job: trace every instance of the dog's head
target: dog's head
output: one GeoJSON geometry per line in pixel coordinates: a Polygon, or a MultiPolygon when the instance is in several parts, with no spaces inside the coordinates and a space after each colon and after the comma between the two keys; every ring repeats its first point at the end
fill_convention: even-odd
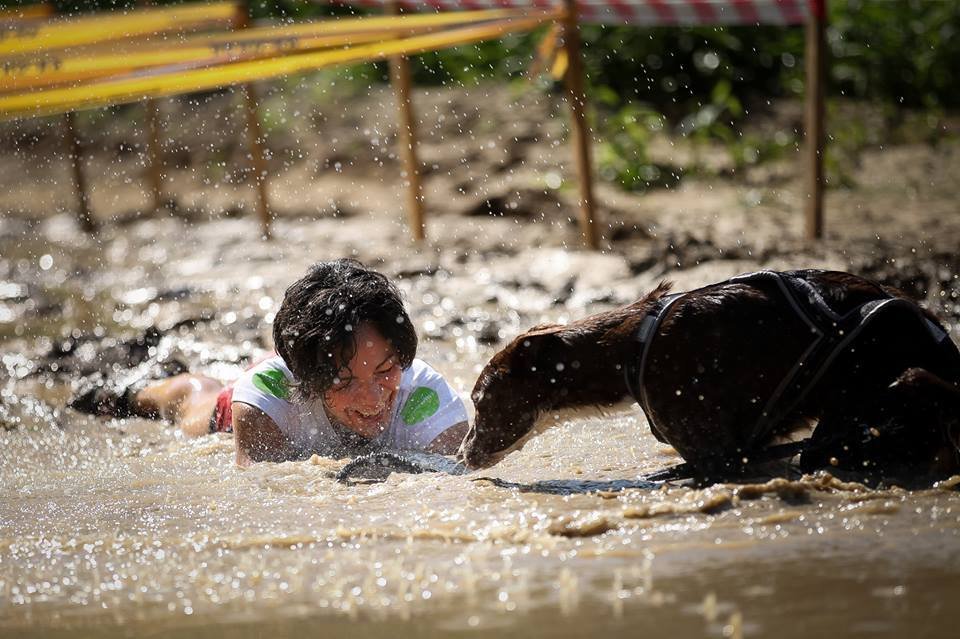
{"type": "Polygon", "coordinates": [[[638,343],[633,337],[652,303],[669,291],[669,284],[663,283],[644,298],[628,306],[599,313],[566,325],[540,325],[516,338],[493,357],[480,374],[472,394],[476,410],[475,420],[460,448],[458,456],[468,467],[479,468],[491,466],[522,445],[551,422],[537,419],[547,410],[611,405],[626,397],[628,390],[623,380],[622,361],[634,358],[638,343]]]}
{"type": "Polygon", "coordinates": [[[534,426],[543,411],[556,405],[558,398],[565,394],[567,388],[562,357],[566,345],[561,332],[563,327],[551,325],[537,327],[518,337],[493,357],[480,374],[471,395],[476,409],[475,419],[459,450],[458,458],[471,468],[483,468],[495,464],[507,454],[520,448],[535,432],[534,426]]]}

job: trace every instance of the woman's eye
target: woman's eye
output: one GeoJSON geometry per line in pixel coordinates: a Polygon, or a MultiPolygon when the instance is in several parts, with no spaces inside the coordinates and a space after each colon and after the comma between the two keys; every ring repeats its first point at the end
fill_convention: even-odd
{"type": "Polygon", "coordinates": [[[393,362],[385,368],[377,371],[377,375],[385,375],[391,373],[396,369],[397,365],[395,362],[393,362]]]}

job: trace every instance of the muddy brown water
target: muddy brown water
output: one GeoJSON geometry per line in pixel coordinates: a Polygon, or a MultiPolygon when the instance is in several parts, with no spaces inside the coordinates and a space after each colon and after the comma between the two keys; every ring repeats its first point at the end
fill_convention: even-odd
{"type": "MultiPolygon", "coordinates": [[[[384,230],[377,218],[278,223],[273,244],[250,237],[251,219],[230,219],[190,227],[183,220],[149,219],[107,231],[98,242],[75,236],[69,218],[58,216],[39,222],[4,221],[0,267],[0,422],[0,636],[283,636],[347,632],[364,637],[420,635],[587,636],[956,636],[954,601],[960,593],[960,498],[954,479],[928,489],[872,488],[824,475],[788,482],[651,489],[635,483],[640,475],[678,461],[672,450],[654,441],[636,407],[622,406],[606,414],[556,415],[556,426],[493,468],[463,476],[393,474],[385,482],[343,486],[331,477],[346,461],[323,459],[235,468],[229,435],[185,440],[170,428],[147,420],[99,421],[62,409],[72,378],[105,362],[80,357],[50,358],[46,354],[79,337],[128,339],[153,325],[166,332],[153,351],[180,356],[195,369],[228,381],[268,342],[270,320],[285,286],[313,260],[354,254],[398,278],[423,339],[420,352],[466,396],[479,369],[501,342],[540,320],[562,321],[635,298],[667,272],[683,289],[760,267],[887,265],[881,255],[830,252],[749,257],[746,251],[711,261],[712,247],[663,245],[663,256],[638,265],[636,254],[575,252],[561,247],[522,248],[533,231],[504,220],[445,220],[433,228],[453,249],[408,249],[400,225],[384,230]],[[681,250],[703,253],[682,270],[664,266],[681,250]]],[[[940,256],[903,267],[948,308],[957,298],[940,256]]]]}

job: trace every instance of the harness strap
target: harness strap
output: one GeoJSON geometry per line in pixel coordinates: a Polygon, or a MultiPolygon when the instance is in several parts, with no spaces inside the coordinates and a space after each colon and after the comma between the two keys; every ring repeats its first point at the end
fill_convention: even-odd
{"type": "MultiPolygon", "coordinates": [[[[816,289],[805,277],[822,271],[807,270],[786,272],[760,271],[731,278],[725,283],[749,283],[766,281],[775,285],[798,317],[809,327],[813,339],[771,395],[750,434],[750,441],[756,441],[769,432],[799,407],[839,355],[855,340],[883,308],[907,308],[921,320],[936,343],[949,342],[948,334],[941,326],[924,315],[916,303],[885,293],[886,297],[865,303],[842,315],[833,310],[816,289]]],[[[643,319],[634,337],[642,346],[640,361],[628,361],[624,367],[626,386],[645,414],[652,431],[660,432],[650,409],[644,379],[650,346],[670,306],[686,293],[679,293],[658,299],[643,319]]],[[[771,447],[764,451],[751,451],[752,461],[779,459],[802,452],[809,440],[771,447]]],[[[692,476],[693,466],[682,464],[672,469],[661,471],[677,478],[692,476]]]]}
{"type": "Polygon", "coordinates": [[[648,311],[634,335],[634,339],[641,344],[641,357],[637,360],[630,358],[624,367],[625,382],[628,390],[640,406],[644,413],[652,430],[659,433],[648,405],[646,389],[643,379],[650,345],[670,306],[686,293],[675,293],[658,299],[648,311]]]}

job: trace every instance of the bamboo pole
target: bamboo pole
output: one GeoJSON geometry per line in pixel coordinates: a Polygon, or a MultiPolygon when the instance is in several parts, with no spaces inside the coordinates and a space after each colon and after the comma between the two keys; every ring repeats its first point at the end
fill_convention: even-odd
{"type": "Polygon", "coordinates": [[[148,169],[154,211],[159,212],[163,206],[163,161],[160,143],[161,127],[158,101],[154,99],[148,99],[145,103],[145,116],[148,139],[147,144],[148,160],[149,164],[148,169]]]}
{"type": "MultiPolygon", "coordinates": [[[[162,155],[160,147],[160,138],[161,132],[159,118],[159,106],[156,99],[150,98],[145,101],[145,121],[147,132],[147,153],[149,165],[148,174],[153,203],[153,212],[159,212],[163,204],[163,170],[162,155]]],[[[149,7],[154,4],[152,0],[140,0],[139,5],[143,7],[149,7]]]]}
{"type": "MultiPolygon", "coordinates": [[[[411,96],[411,73],[409,59],[405,56],[399,55],[390,57],[391,82],[395,92],[398,108],[398,125],[400,153],[406,177],[407,193],[407,206],[410,229],[416,243],[426,239],[426,226],[422,182],[416,148],[417,144],[415,124],[411,96]]],[[[389,14],[400,15],[400,8],[397,2],[390,2],[387,7],[389,14]]]]}
{"type": "Polygon", "coordinates": [[[88,233],[93,234],[97,233],[97,226],[91,214],[89,204],[87,183],[82,165],[82,147],[78,139],[74,112],[67,112],[63,119],[66,131],[67,150],[71,161],[72,178],[77,201],[77,218],[81,229],[88,233]]]}
{"type": "Polygon", "coordinates": [[[242,90],[246,115],[246,126],[248,143],[254,171],[255,172],[254,181],[257,197],[257,212],[261,223],[262,235],[265,239],[271,239],[271,214],[269,206],[267,176],[268,170],[263,150],[263,140],[258,111],[256,91],[251,83],[242,86],[242,90]]]}
{"type": "Polygon", "coordinates": [[[584,77],[576,2],[572,0],[564,0],[566,12],[563,22],[563,43],[568,59],[568,68],[564,79],[571,112],[571,127],[573,135],[574,152],[579,180],[579,217],[581,232],[588,247],[595,250],[599,247],[593,190],[590,137],[585,115],[586,107],[586,98],[584,90],[584,77]]]}
{"type": "Polygon", "coordinates": [[[87,184],[82,165],[82,148],[77,133],[75,113],[71,111],[64,114],[63,121],[65,132],[66,149],[71,165],[71,174],[76,200],[77,209],[76,211],[78,224],[82,230],[90,234],[97,234],[98,228],[90,209],[87,184]]]}
{"type": "MultiPolygon", "coordinates": [[[[254,185],[256,190],[257,204],[257,211],[261,226],[263,239],[271,239],[271,213],[269,205],[267,176],[268,172],[263,145],[263,136],[259,118],[257,93],[252,83],[247,83],[240,88],[243,96],[246,121],[247,141],[254,172],[254,185]]],[[[244,5],[240,5],[237,21],[237,28],[242,29],[249,27],[249,9],[244,5]]]]}
{"type": "Polygon", "coordinates": [[[822,238],[824,233],[824,163],[825,141],[825,45],[826,1],[813,3],[811,19],[806,24],[806,57],[805,150],[806,155],[805,186],[806,203],[805,212],[805,239],[812,240],[822,238]]]}

